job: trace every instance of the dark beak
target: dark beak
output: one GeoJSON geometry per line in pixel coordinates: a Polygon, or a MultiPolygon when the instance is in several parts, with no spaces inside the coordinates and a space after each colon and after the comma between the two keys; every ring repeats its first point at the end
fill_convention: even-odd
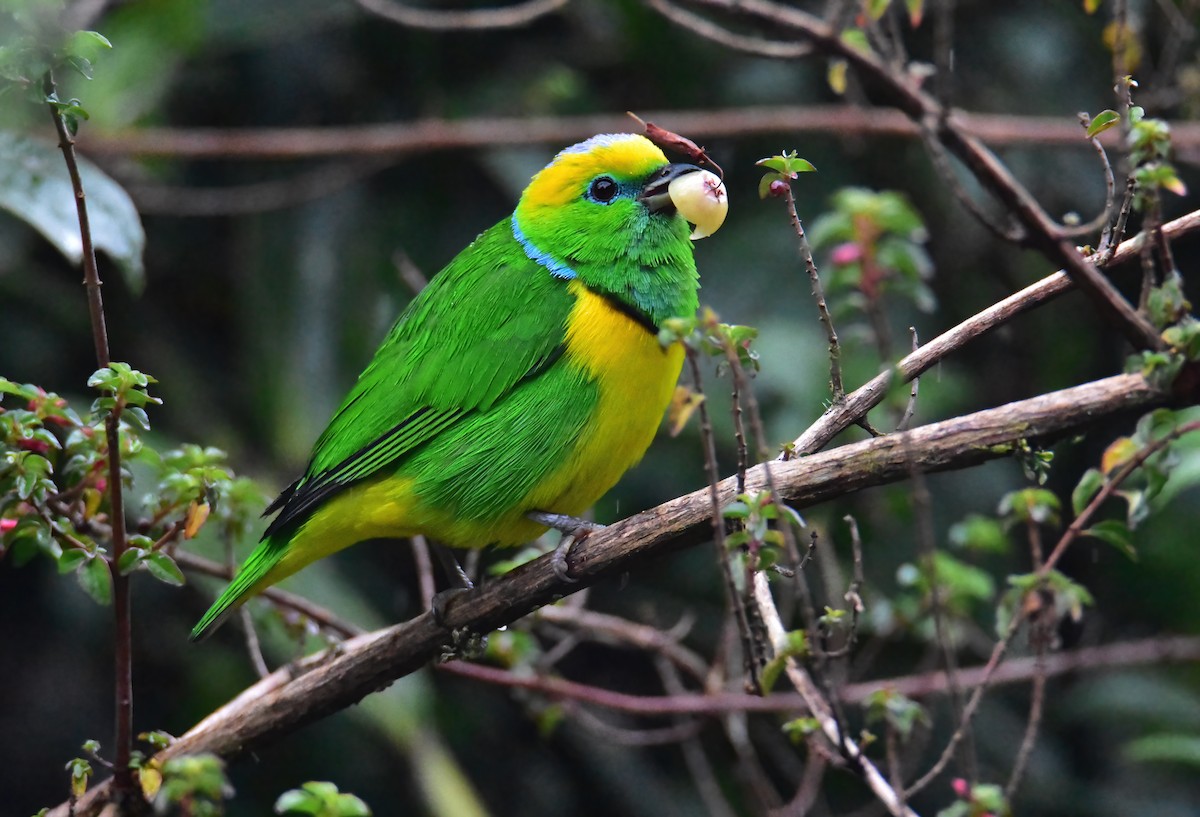
{"type": "Polygon", "coordinates": [[[655,172],[647,179],[639,196],[639,200],[653,213],[663,213],[670,216],[674,211],[674,205],[668,191],[668,187],[673,180],[689,173],[700,171],[702,169],[694,165],[681,163],[673,163],[664,166],[655,172]]]}

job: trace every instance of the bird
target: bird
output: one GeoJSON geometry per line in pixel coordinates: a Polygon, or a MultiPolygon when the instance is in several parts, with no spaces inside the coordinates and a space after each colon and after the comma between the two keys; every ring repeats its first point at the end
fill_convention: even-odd
{"type": "Polygon", "coordinates": [[[404,309],[314,445],[306,470],[267,507],[264,516],[276,513],[256,547],[191,633],[193,642],[209,635],[245,601],[316,560],[366,539],[424,536],[459,549],[517,545],[536,539],[548,527],[529,518],[531,511],[577,517],[603,496],[648,449],[674,391],[684,358],[682,344],[659,342],[663,321],[697,313],[699,280],[690,241],[715,232],[725,217],[728,199],[721,179],[694,164],[669,162],[660,148],[640,134],[600,134],[562,150],[529,181],[512,214],[484,232],[452,259],[404,309]]]}

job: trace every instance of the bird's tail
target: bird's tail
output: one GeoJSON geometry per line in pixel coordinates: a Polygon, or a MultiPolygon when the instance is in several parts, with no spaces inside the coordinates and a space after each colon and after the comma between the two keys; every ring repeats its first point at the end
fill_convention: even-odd
{"type": "Polygon", "coordinates": [[[263,581],[279,564],[285,552],[290,536],[277,534],[262,541],[246,560],[232,581],[195,626],[189,638],[194,642],[203,640],[217,628],[247,600],[266,586],[283,577],[279,576],[270,581],[263,581]]]}

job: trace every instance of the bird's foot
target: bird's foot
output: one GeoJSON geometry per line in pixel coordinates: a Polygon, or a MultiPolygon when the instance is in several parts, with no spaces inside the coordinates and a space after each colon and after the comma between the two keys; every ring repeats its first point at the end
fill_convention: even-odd
{"type": "Polygon", "coordinates": [[[560,532],[565,536],[575,536],[577,540],[593,532],[603,530],[605,526],[588,520],[563,514],[540,511],[531,511],[526,515],[530,520],[554,529],[560,532]]]}
{"type": "Polygon", "coordinates": [[[593,532],[604,529],[604,526],[590,521],[562,514],[535,511],[528,514],[530,520],[543,524],[560,531],[563,535],[551,558],[551,566],[556,577],[566,583],[577,583],[578,579],[571,575],[568,560],[568,556],[573,546],[580,542],[593,532]]]}
{"type": "Polygon", "coordinates": [[[448,628],[447,617],[449,606],[453,599],[473,589],[473,586],[448,588],[437,593],[432,597],[430,611],[436,624],[443,628],[448,628]]]}
{"type": "Polygon", "coordinates": [[[571,575],[568,560],[568,556],[573,545],[578,541],[578,537],[574,535],[564,535],[555,549],[551,557],[551,567],[555,575],[559,580],[569,584],[578,583],[579,580],[571,575]]]}

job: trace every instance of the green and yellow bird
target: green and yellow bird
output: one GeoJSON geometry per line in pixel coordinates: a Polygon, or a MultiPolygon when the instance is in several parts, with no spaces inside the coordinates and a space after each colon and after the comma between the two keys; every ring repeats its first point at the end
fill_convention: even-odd
{"type": "Polygon", "coordinates": [[[669,163],[661,150],[641,135],[608,133],[566,148],[530,181],[513,214],[485,232],[455,257],[405,309],[317,442],[304,475],[281,494],[266,511],[278,513],[238,574],[192,631],[193,640],[206,636],[248,598],[315,561],[362,540],[423,534],[457,548],[520,544],[547,530],[526,515],[535,511],[577,516],[597,501],[647,450],[673,392],[685,354],[679,344],[662,346],[657,334],[664,319],[696,313],[698,281],[690,240],[719,228],[726,211],[725,191],[716,176],[693,165],[669,163]]]}

